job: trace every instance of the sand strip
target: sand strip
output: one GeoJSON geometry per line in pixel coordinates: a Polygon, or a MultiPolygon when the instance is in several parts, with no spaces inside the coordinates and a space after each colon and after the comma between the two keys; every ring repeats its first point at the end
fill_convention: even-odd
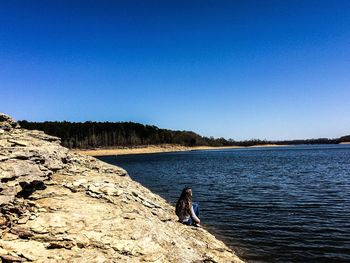
{"type": "MultiPolygon", "coordinates": [[[[191,147],[179,145],[151,145],[147,146],[126,148],[95,149],[83,150],[79,149],[75,149],[72,151],[92,156],[99,156],[118,155],[141,154],[159,153],[168,152],[194,151],[197,150],[216,150],[225,149],[246,148],[250,147],[236,146],[222,146],[218,147],[208,146],[197,146],[191,147]]],[[[266,144],[268,145],[264,145],[250,146],[253,147],[271,147],[286,146],[284,145],[266,144]]]]}

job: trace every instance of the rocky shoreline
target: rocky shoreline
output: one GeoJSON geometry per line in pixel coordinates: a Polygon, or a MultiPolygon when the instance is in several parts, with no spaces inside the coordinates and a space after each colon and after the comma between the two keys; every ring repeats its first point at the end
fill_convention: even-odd
{"type": "Polygon", "coordinates": [[[38,131],[31,131],[20,128],[16,121],[4,114],[0,114],[0,252],[0,262],[182,262],[243,262],[222,242],[202,228],[188,227],[178,223],[173,208],[160,197],[131,179],[125,170],[99,161],[95,158],[72,152],[61,146],[59,138],[53,137],[38,131]]]}

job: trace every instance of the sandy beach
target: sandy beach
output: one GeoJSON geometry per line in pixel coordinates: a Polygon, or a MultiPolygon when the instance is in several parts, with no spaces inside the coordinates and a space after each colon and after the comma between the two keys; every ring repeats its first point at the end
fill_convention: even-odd
{"type": "MultiPolygon", "coordinates": [[[[160,153],[165,152],[177,152],[184,151],[207,150],[229,149],[240,148],[248,148],[241,146],[222,146],[218,147],[208,146],[196,146],[192,147],[179,145],[151,145],[147,146],[137,147],[133,147],[102,149],[90,149],[86,150],[76,149],[72,151],[92,156],[98,156],[117,155],[140,154],[160,153]]],[[[264,145],[250,146],[253,147],[277,147],[283,145],[268,144],[264,145]]]]}

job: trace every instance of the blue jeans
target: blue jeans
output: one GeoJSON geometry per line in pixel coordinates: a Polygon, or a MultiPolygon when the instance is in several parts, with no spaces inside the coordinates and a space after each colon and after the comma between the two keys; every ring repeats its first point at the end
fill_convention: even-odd
{"type": "MultiPolygon", "coordinates": [[[[197,203],[192,203],[192,205],[194,212],[197,217],[199,217],[199,210],[200,212],[199,204],[197,203]]],[[[186,222],[184,222],[184,224],[191,225],[195,222],[193,220],[190,216],[190,219],[186,222]]]]}

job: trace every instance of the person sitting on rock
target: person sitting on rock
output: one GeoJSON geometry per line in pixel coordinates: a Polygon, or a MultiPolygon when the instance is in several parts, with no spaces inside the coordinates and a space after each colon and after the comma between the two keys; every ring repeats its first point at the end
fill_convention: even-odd
{"type": "Polygon", "coordinates": [[[192,189],[188,187],[187,187],[182,190],[182,191],[181,195],[177,202],[175,211],[177,216],[179,217],[179,221],[184,224],[198,226],[200,226],[199,211],[199,205],[196,203],[192,203],[192,189]]]}

